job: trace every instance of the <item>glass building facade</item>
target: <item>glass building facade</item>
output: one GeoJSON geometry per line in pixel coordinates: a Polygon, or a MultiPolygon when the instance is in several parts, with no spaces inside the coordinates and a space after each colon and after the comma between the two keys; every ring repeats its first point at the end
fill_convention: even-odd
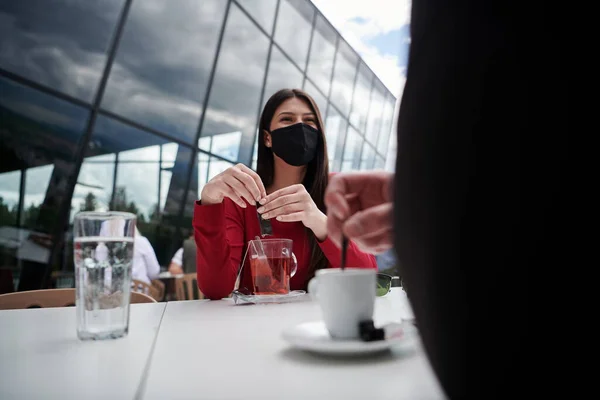
{"type": "Polygon", "coordinates": [[[124,210],[137,213],[139,230],[151,241],[161,265],[166,266],[190,230],[193,206],[206,181],[237,162],[255,167],[258,117],[269,95],[282,88],[302,88],[315,98],[325,121],[331,171],[384,168],[396,99],[309,0],[25,0],[0,2],[0,292],[36,289],[74,283],[57,283],[61,276],[72,277],[71,221],[79,210],[124,210]]]}

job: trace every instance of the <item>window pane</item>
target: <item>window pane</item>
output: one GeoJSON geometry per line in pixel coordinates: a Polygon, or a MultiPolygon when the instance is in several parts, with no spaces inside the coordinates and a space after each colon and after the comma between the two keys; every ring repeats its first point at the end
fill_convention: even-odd
{"type": "Polygon", "coordinates": [[[263,103],[263,106],[273,94],[279,90],[285,88],[301,88],[302,86],[303,76],[300,70],[284,56],[278,48],[274,46],[272,49],[263,103]]]}
{"type": "Polygon", "coordinates": [[[204,154],[199,154],[198,161],[198,167],[199,171],[198,178],[198,184],[197,199],[200,199],[202,190],[208,181],[220,173],[233,166],[234,164],[217,159],[213,157],[209,157],[204,154]]]}
{"type": "Polygon", "coordinates": [[[138,219],[145,222],[153,215],[158,206],[159,195],[158,192],[158,186],[159,168],[158,157],[153,161],[148,161],[153,154],[159,152],[158,146],[149,146],[120,153],[129,161],[119,161],[117,168],[117,178],[114,197],[113,209],[120,211],[128,211],[137,215],[138,219]]]}
{"type": "Polygon", "coordinates": [[[329,94],[331,75],[333,70],[333,66],[335,51],[336,33],[326,20],[319,15],[317,18],[315,31],[311,48],[311,53],[307,70],[308,75],[322,91],[327,95],[329,94]]]}
{"type": "Polygon", "coordinates": [[[234,164],[221,160],[211,157],[208,167],[208,181],[209,181],[217,175],[229,168],[233,166],[234,164]]]}
{"type": "Polygon", "coordinates": [[[305,90],[315,101],[319,109],[322,118],[325,119],[327,110],[327,100],[325,96],[323,96],[311,82],[307,80],[305,86],[305,90]]]}
{"type": "Polygon", "coordinates": [[[0,265],[7,268],[12,278],[1,277],[9,281],[0,283],[19,290],[33,290],[41,288],[54,242],[49,235],[56,229],[61,204],[69,202],[67,190],[75,169],[74,158],[90,111],[0,77],[0,194],[6,207],[0,207],[0,265]],[[23,195],[20,194],[21,179],[23,184],[23,195]]]}
{"type": "Polygon", "coordinates": [[[229,15],[207,109],[201,134],[203,138],[213,136],[212,142],[200,141],[199,145],[202,150],[211,151],[234,162],[238,160],[249,164],[250,160],[255,131],[262,84],[265,72],[269,41],[266,37],[234,3],[230,9],[229,15]],[[252,46],[248,46],[247,37],[252,37],[252,46]],[[211,143],[211,147],[206,147],[206,143],[211,143]],[[244,152],[240,154],[240,147],[244,152]]]}
{"type": "Polygon", "coordinates": [[[242,7],[262,26],[264,30],[270,34],[272,33],[273,25],[273,20],[277,5],[277,0],[238,0],[242,7]]]}
{"type": "Polygon", "coordinates": [[[369,108],[373,75],[368,69],[365,64],[361,63],[354,93],[351,113],[350,116],[350,123],[357,127],[360,132],[364,133],[366,129],[367,115],[369,108]]]}
{"type": "Polygon", "coordinates": [[[37,214],[44,201],[46,194],[54,168],[53,164],[28,169],[25,174],[26,183],[25,188],[25,194],[23,202],[24,203],[25,213],[21,218],[20,225],[26,227],[35,228],[36,222],[37,214]]]}
{"type": "Polygon", "coordinates": [[[17,216],[19,204],[20,191],[21,171],[12,171],[0,173],[0,229],[4,226],[12,226],[17,224],[17,216]]]}
{"type": "MultiPolygon", "coordinates": [[[[13,143],[26,143],[32,148],[28,149],[20,145],[18,151],[36,150],[46,151],[52,161],[55,157],[72,161],[88,117],[89,111],[58,99],[54,97],[26,87],[4,78],[0,78],[0,121],[2,121],[0,132],[0,136],[13,143]]],[[[21,157],[12,160],[3,156],[0,160],[1,166],[12,161],[17,162],[21,157]]],[[[36,157],[29,157],[22,154],[22,159],[33,159],[36,157]]],[[[3,146],[9,143],[3,142],[3,146]]]]}
{"type": "Polygon", "coordinates": [[[376,145],[381,128],[385,94],[383,86],[376,78],[376,83],[373,88],[371,96],[371,102],[370,106],[366,132],[366,138],[369,143],[376,145]]]}
{"type": "Polygon", "coordinates": [[[326,121],[326,137],[331,171],[339,171],[341,164],[341,157],[343,149],[343,141],[347,128],[347,121],[332,107],[330,107],[326,121]]]}
{"type": "Polygon", "coordinates": [[[123,0],[83,1],[54,0],[30,0],[26,1],[0,1],[0,67],[70,95],[91,103],[95,93],[106,62],[108,47],[124,2],[123,0]]]}
{"type": "Polygon", "coordinates": [[[239,131],[233,132],[204,137],[199,140],[199,148],[207,152],[221,156],[233,161],[238,160],[239,146],[242,136],[242,132],[239,131]]]}
{"type": "Polygon", "coordinates": [[[375,159],[375,151],[373,147],[365,143],[362,151],[360,169],[363,170],[369,170],[373,169],[373,167],[375,159]]]}
{"type": "MultiPolygon", "coordinates": [[[[136,213],[142,222],[155,220],[164,215],[178,215],[191,155],[191,149],[121,123],[103,116],[99,116],[92,138],[94,146],[88,153],[84,164],[88,165],[89,177],[80,173],[78,182],[86,182],[93,179],[99,180],[104,188],[109,188],[103,192],[104,199],[99,200],[106,202],[106,191],[113,194],[112,202],[108,201],[110,209],[136,213]],[[116,173],[115,192],[112,192],[114,167],[107,167],[111,163],[116,164],[116,173]]],[[[80,193],[85,191],[85,187],[81,187],[80,193]]]]}
{"type": "MultiPolygon", "coordinates": [[[[165,210],[172,181],[174,176],[173,171],[176,165],[177,157],[180,151],[180,146],[176,143],[170,143],[160,146],[161,154],[161,179],[159,197],[159,210],[165,210]]],[[[171,197],[171,202],[177,205],[178,201],[183,198],[183,194],[178,194],[171,197]]],[[[178,181],[182,183],[185,175],[181,175],[183,171],[179,171],[179,177],[178,181]]],[[[185,163],[180,163],[180,170],[185,169],[185,163]]],[[[192,149],[182,149],[182,154],[191,150],[192,149]]],[[[182,191],[183,187],[179,185],[178,191],[182,191]]],[[[172,210],[174,207],[170,207],[172,210]]]]}
{"type": "Polygon", "coordinates": [[[345,41],[340,40],[334,71],[334,76],[331,91],[331,100],[340,110],[345,117],[349,115],[356,73],[358,58],[345,41]]]}
{"type": "Polygon", "coordinates": [[[281,0],[274,40],[280,45],[284,52],[290,56],[300,69],[304,70],[306,62],[312,25],[314,11],[311,5],[303,0],[281,0]]]}
{"type": "Polygon", "coordinates": [[[172,135],[191,144],[195,138],[210,71],[215,54],[218,37],[223,19],[226,2],[219,0],[178,0],[176,6],[163,0],[146,0],[133,2],[103,100],[102,107],[140,123],[172,135]]]}
{"type": "Polygon", "coordinates": [[[376,156],[374,167],[374,169],[384,169],[385,167],[385,162],[384,158],[380,156],[376,156]]]}
{"type": "Polygon", "coordinates": [[[385,103],[383,116],[382,119],[382,129],[380,135],[378,139],[377,146],[378,151],[383,154],[387,154],[388,145],[392,127],[393,125],[395,102],[394,98],[392,96],[388,96],[388,98],[385,103]]]}
{"type": "Polygon", "coordinates": [[[208,181],[208,172],[209,156],[204,153],[198,153],[198,159],[197,190],[197,194],[193,201],[201,198],[201,193],[204,186],[208,181]]]}
{"type": "Polygon", "coordinates": [[[110,210],[111,195],[113,190],[114,172],[116,162],[116,158],[115,154],[107,154],[93,157],[88,157],[83,161],[71,201],[71,208],[70,221],[72,221],[75,214],[80,211],[105,211],[110,210]]]}
{"type": "Polygon", "coordinates": [[[343,157],[341,171],[349,171],[354,170],[359,168],[360,162],[360,152],[364,141],[353,127],[349,127],[348,134],[346,140],[343,157]]]}

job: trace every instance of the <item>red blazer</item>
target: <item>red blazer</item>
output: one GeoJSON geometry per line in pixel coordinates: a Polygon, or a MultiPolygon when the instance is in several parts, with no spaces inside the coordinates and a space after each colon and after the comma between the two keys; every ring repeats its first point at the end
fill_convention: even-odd
{"type": "MultiPolygon", "coordinates": [[[[245,210],[226,197],[221,204],[211,205],[202,205],[197,201],[194,207],[193,227],[197,249],[197,278],[200,291],[209,299],[219,299],[229,296],[234,287],[239,267],[249,241],[260,235],[260,229],[255,206],[248,206],[245,210]]],[[[311,252],[305,227],[301,222],[280,222],[271,218],[273,236],[293,240],[293,251],[297,259],[298,265],[297,271],[290,281],[290,290],[306,289],[311,252]]],[[[360,251],[350,240],[347,253],[346,266],[352,268],[377,268],[375,256],[360,251]]],[[[341,260],[341,250],[328,238],[318,244],[329,262],[329,267],[339,268],[341,260]]],[[[251,287],[251,278],[249,268],[244,268],[241,279],[242,286],[251,287]]]]}

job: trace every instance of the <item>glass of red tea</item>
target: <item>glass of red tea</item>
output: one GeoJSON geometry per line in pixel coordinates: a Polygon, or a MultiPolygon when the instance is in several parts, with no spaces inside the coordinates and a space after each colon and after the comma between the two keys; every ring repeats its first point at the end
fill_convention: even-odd
{"type": "Polygon", "coordinates": [[[252,279],[253,293],[257,295],[288,294],[290,291],[290,278],[293,277],[297,269],[297,261],[295,256],[292,251],[293,241],[289,239],[258,239],[250,241],[248,251],[249,261],[252,279]]]}

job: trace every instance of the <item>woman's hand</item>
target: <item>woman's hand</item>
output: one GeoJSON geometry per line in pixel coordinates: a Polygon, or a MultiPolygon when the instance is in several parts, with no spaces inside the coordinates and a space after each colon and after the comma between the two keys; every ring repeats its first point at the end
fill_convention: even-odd
{"type": "Polygon", "coordinates": [[[279,190],[272,193],[260,202],[262,206],[257,210],[266,219],[274,218],[279,221],[286,222],[290,222],[301,221],[305,226],[313,231],[318,240],[323,241],[327,236],[327,216],[320,211],[305,188],[302,184],[297,184],[279,190]]]}
{"type": "Polygon", "coordinates": [[[201,203],[205,205],[220,204],[223,200],[226,196],[243,208],[247,207],[245,200],[250,204],[255,204],[266,197],[266,191],[262,182],[258,174],[243,164],[239,164],[229,168],[216,176],[207,183],[202,190],[201,195],[201,203]]]}

